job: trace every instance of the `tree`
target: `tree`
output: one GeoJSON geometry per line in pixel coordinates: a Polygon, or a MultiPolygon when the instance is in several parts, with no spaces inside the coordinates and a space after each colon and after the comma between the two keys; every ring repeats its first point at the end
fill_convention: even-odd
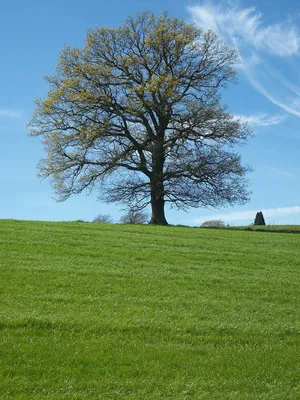
{"type": "Polygon", "coordinates": [[[111,215],[105,214],[99,214],[94,218],[93,222],[102,223],[106,223],[111,224],[113,221],[111,217],[109,216],[111,215]]]}
{"type": "Polygon", "coordinates": [[[201,227],[225,227],[225,225],[223,221],[221,220],[209,220],[205,221],[205,222],[201,224],[201,227]]]}
{"type": "Polygon", "coordinates": [[[63,201],[73,194],[96,188],[100,191],[100,199],[132,206],[141,210],[150,204],[152,211],[151,224],[166,224],[165,203],[185,211],[190,207],[215,207],[227,204],[244,204],[248,199],[245,176],[249,168],[241,164],[240,155],[233,151],[233,146],[244,143],[251,133],[247,125],[229,113],[221,103],[220,94],[222,89],[235,80],[236,72],[234,67],[238,59],[237,52],[224,44],[212,31],[204,32],[178,18],[170,18],[166,12],[158,18],[148,11],[137,15],[136,19],[129,17],[120,28],[101,28],[88,32],[84,49],[65,47],[60,56],[55,75],[46,79],[50,86],[50,91],[44,100],[39,100],[30,125],[32,136],[42,136],[47,156],[39,165],[39,176],[50,178],[59,200],[63,201]]]}
{"type": "Polygon", "coordinates": [[[148,219],[148,215],[144,212],[138,210],[132,209],[129,210],[129,211],[120,218],[120,222],[126,224],[142,224],[146,223],[147,219],[148,219]]]}
{"type": "Polygon", "coordinates": [[[264,217],[262,212],[260,211],[261,212],[257,212],[254,223],[254,225],[266,225],[265,222],[264,217]]]}

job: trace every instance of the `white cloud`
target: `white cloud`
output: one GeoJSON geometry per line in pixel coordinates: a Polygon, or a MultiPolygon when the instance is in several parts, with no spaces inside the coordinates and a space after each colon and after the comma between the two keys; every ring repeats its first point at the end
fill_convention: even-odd
{"type": "MultiPolygon", "coordinates": [[[[206,216],[200,217],[191,222],[195,224],[200,224],[207,220],[222,220],[226,222],[254,220],[256,214],[258,210],[250,210],[248,211],[236,212],[206,216]]],[[[292,207],[285,207],[270,209],[263,209],[261,210],[265,218],[273,218],[285,215],[300,214],[300,206],[296,206],[292,207]]]]}
{"type": "MultiPolygon", "coordinates": [[[[300,100],[299,96],[293,98],[292,100],[288,101],[287,98],[290,97],[288,91],[288,87],[283,88],[285,94],[281,95],[282,99],[281,101],[277,99],[278,95],[276,92],[276,87],[272,88],[269,90],[260,82],[264,78],[258,79],[255,76],[255,70],[250,71],[245,71],[248,78],[250,82],[256,90],[267,98],[271,102],[279,107],[285,111],[297,117],[300,117],[300,111],[298,105],[300,100]]],[[[282,86],[281,88],[282,82],[278,81],[277,84],[277,92],[282,91],[282,86]]],[[[262,70],[260,72],[261,77],[263,75],[262,70]]],[[[276,84],[274,81],[274,85],[276,84]]]]}
{"type": "Polygon", "coordinates": [[[227,3],[226,7],[223,2],[219,4],[205,2],[198,5],[188,7],[194,22],[205,30],[210,29],[216,32],[219,37],[232,46],[240,50],[240,58],[241,64],[239,68],[243,71],[254,88],[271,102],[292,115],[300,118],[300,89],[296,83],[300,81],[299,61],[300,55],[300,32],[296,25],[290,20],[284,20],[275,23],[265,24],[263,14],[254,8],[241,8],[233,2],[227,3]],[[280,65],[280,69],[273,67],[280,65]],[[283,74],[279,71],[288,71],[283,74]]]}
{"type": "Polygon", "coordinates": [[[224,6],[205,3],[202,5],[192,6],[188,7],[195,22],[205,29],[210,29],[216,32],[217,34],[238,47],[246,41],[258,50],[263,50],[281,56],[300,55],[300,34],[295,26],[291,25],[289,21],[264,26],[263,21],[263,15],[253,7],[249,8],[241,9],[232,4],[226,8],[224,6]]]}
{"type": "Polygon", "coordinates": [[[273,174],[279,177],[294,178],[295,176],[295,175],[285,170],[279,169],[281,168],[272,167],[268,169],[273,173],[271,174],[273,174]]]}
{"type": "Polygon", "coordinates": [[[17,118],[21,118],[22,116],[22,112],[19,110],[2,109],[0,109],[0,117],[17,118]]]}
{"type": "Polygon", "coordinates": [[[248,122],[250,125],[257,126],[267,126],[276,125],[282,123],[286,118],[285,116],[277,115],[269,116],[266,114],[260,114],[258,115],[247,116],[241,115],[236,115],[237,118],[244,122],[248,122]]]}

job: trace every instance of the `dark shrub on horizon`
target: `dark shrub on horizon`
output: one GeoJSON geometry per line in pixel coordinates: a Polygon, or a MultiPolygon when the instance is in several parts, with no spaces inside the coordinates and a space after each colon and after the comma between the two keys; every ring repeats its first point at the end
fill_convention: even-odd
{"type": "Polygon", "coordinates": [[[263,214],[260,210],[260,212],[257,212],[254,222],[254,225],[266,225],[263,214]]]}

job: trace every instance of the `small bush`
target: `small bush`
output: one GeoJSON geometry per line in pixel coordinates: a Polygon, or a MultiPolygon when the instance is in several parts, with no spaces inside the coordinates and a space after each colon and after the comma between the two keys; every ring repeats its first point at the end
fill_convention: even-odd
{"type": "Polygon", "coordinates": [[[108,224],[113,222],[112,218],[107,214],[99,214],[94,218],[93,222],[102,223],[108,223],[108,224]]]}
{"type": "Polygon", "coordinates": [[[225,223],[221,220],[208,220],[201,224],[201,227],[207,227],[205,228],[216,227],[225,227],[225,223]]]}
{"type": "Polygon", "coordinates": [[[144,224],[148,221],[149,217],[147,213],[140,211],[134,210],[130,210],[120,218],[120,222],[126,224],[144,224]]]}
{"type": "Polygon", "coordinates": [[[260,211],[261,212],[257,212],[254,223],[254,225],[266,225],[265,222],[264,217],[262,212],[260,211]]]}

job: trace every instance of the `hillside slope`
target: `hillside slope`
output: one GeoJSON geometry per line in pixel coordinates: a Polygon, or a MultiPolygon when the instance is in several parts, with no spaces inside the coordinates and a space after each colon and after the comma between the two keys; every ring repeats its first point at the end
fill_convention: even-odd
{"type": "Polygon", "coordinates": [[[300,399],[299,372],[300,319],[299,303],[300,235],[291,234],[147,226],[113,225],[90,223],[57,223],[1,220],[0,226],[0,399],[181,399],[239,399],[300,399]]]}

